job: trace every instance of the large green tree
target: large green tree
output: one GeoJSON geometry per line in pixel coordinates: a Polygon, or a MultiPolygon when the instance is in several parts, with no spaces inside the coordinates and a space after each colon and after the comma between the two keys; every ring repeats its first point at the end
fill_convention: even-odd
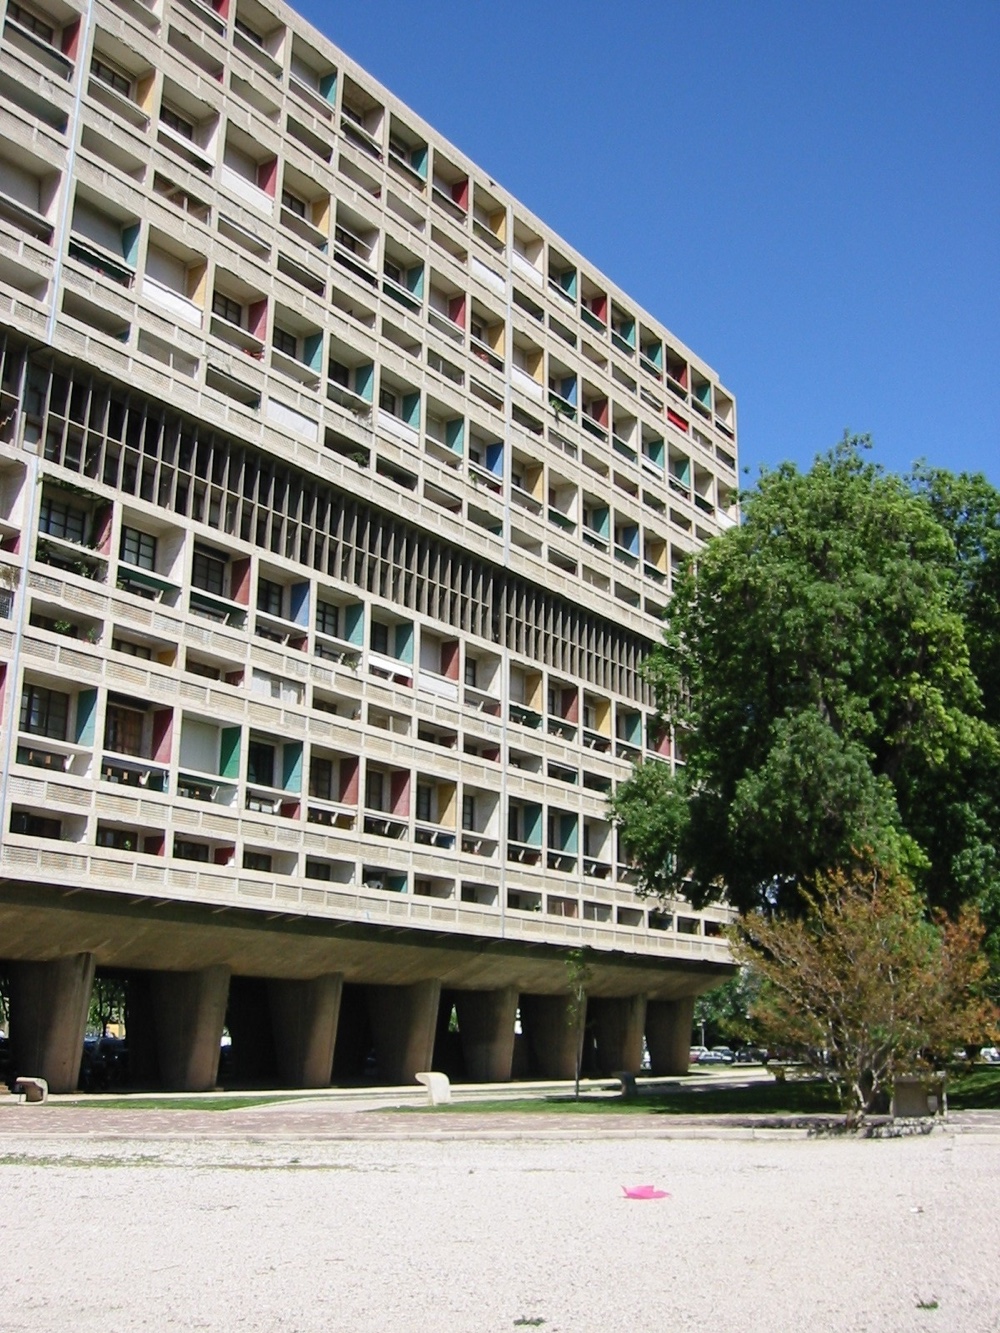
{"type": "Polygon", "coordinates": [[[662,763],[642,764],[615,795],[611,810],[651,892],[684,894],[698,905],[723,894],[745,911],[762,904],[795,908],[799,889],[828,867],[847,864],[857,852],[908,873],[933,903],[951,909],[963,901],[979,900],[994,931],[1000,923],[1000,867],[993,835],[1000,826],[1000,494],[983,479],[926,471],[911,479],[888,474],[866,458],[866,440],[847,439],[803,473],[789,463],[766,473],[743,499],[743,522],[709,542],[680,581],[667,612],[664,641],[646,664],[661,711],[676,727],[685,764],[673,776],[662,763]]]}

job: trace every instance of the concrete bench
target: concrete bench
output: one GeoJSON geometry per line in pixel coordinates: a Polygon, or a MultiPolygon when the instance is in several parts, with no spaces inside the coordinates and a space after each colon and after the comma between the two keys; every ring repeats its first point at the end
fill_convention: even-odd
{"type": "Polygon", "coordinates": [[[426,1071],[415,1073],[416,1080],[427,1088],[427,1096],[428,1104],[433,1106],[447,1104],[451,1102],[450,1081],[444,1073],[426,1071]]]}
{"type": "Polygon", "coordinates": [[[637,1098],[638,1092],[635,1073],[628,1071],[622,1071],[615,1075],[621,1085],[621,1095],[624,1100],[633,1100],[637,1098]]]}
{"type": "Polygon", "coordinates": [[[44,1103],[48,1097],[48,1085],[46,1080],[39,1077],[20,1076],[15,1080],[14,1091],[18,1096],[21,1103],[44,1103]]]}

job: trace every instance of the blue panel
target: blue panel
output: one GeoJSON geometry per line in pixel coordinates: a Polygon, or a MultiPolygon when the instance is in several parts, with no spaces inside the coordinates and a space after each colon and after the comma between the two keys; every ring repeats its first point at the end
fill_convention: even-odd
{"type": "Polygon", "coordinates": [[[419,428],[420,422],[420,393],[404,394],[402,402],[403,420],[412,427],[419,428]]]}
{"type": "Polygon", "coordinates": [[[497,442],[488,445],[486,451],[486,461],[487,469],[493,474],[497,476],[503,476],[503,461],[504,447],[503,442],[497,442]]]}
{"type": "Polygon", "coordinates": [[[310,586],[308,582],[291,585],[290,592],[290,600],[291,618],[297,625],[308,626],[310,621],[309,602],[310,586]]]}
{"type": "Polygon", "coordinates": [[[303,346],[305,364],[312,370],[319,371],[322,364],[323,335],[321,331],[305,335],[303,346]]]}

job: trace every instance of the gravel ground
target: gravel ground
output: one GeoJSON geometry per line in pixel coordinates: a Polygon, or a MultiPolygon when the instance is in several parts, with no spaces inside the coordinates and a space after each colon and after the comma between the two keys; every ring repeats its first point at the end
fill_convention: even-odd
{"type": "Polygon", "coordinates": [[[332,1112],[309,1105],[234,1112],[132,1112],[0,1106],[0,1187],[3,1193],[0,1317],[1,1333],[196,1329],[304,1333],[495,1333],[533,1326],[549,1333],[656,1329],[751,1333],[910,1333],[996,1333],[1000,1328],[997,1258],[1000,1253],[1000,1124],[992,1117],[928,1135],[887,1140],[821,1139],[707,1121],[650,1124],[651,1117],[600,1117],[332,1112]],[[670,1193],[657,1201],[626,1201],[622,1185],[654,1184],[670,1193]]]}

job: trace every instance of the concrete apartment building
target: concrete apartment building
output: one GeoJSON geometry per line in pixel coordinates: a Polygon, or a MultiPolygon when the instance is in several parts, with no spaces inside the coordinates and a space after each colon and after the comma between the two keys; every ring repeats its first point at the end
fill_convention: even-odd
{"type": "Polygon", "coordinates": [[[643,900],[607,816],[606,797],[636,759],[681,763],[674,735],[659,731],[640,669],[684,555],[736,516],[735,402],[706,363],[290,9],[249,0],[6,0],[0,50],[0,940],[18,1068],[73,1088],[94,970],[127,978],[133,1076],[176,1089],[212,1087],[225,1022],[240,1077],[309,1087],[358,1076],[367,1062],[388,1083],[433,1066],[435,1041],[456,1014],[466,1075],[503,1080],[516,1067],[552,1077],[572,1073],[573,1040],[567,1016],[567,951],[588,950],[588,1020],[600,1069],[636,1068],[644,1033],[657,1070],[686,1068],[693,998],[725,974],[724,912],[643,900]]]}

